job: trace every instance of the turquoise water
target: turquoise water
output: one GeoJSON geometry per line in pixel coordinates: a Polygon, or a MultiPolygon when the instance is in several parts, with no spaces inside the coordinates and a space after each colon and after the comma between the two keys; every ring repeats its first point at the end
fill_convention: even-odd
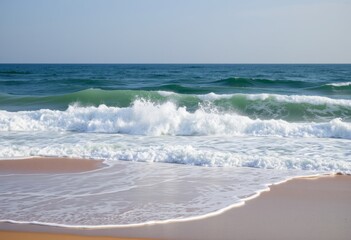
{"type": "Polygon", "coordinates": [[[341,104],[342,100],[351,99],[351,74],[350,65],[0,65],[0,108],[9,111],[48,109],[66,110],[70,104],[78,103],[82,106],[98,106],[102,104],[115,107],[129,107],[136,99],[143,99],[158,104],[170,101],[174,102],[177,106],[185,106],[190,111],[195,111],[198,107],[210,102],[214,108],[220,111],[230,111],[253,118],[270,119],[282,119],[290,121],[316,121],[329,120],[340,117],[347,121],[351,120],[350,108],[348,104],[341,104]],[[310,96],[309,99],[299,101],[285,100],[279,100],[275,95],[287,96],[296,95],[310,96]],[[214,94],[218,97],[211,101],[206,98],[200,98],[207,94],[214,94]],[[337,99],[331,108],[327,98],[340,99],[339,104],[337,99]],[[261,97],[254,98],[253,94],[271,94],[263,98],[261,97]],[[315,96],[324,97],[325,101],[317,101],[315,96]],[[171,95],[161,94],[165,92],[178,93],[171,95]]]}
{"type": "Polygon", "coordinates": [[[213,92],[218,94],[231,93],[281,93],[333,96],[344,96],[350,98],[350,86],[331,86],[327,84],[350,82],[350,65],[127,65],[38,65],[34,64],[24,65],[0,64],[1,85],[2,93],[14,95],[34,95],[39,96],[62,95],[88,89],[121,90],[138,90],[155,91],[160,90],[188,94],[203,94],[213,92]]]}
{"type": "Polygon", "coordinates": [[[0,160],[36,156],[58,156],[101,159],[110,167],[92,173],[59,175],[54,178],[50,175],[1,175],[0,200],[2,204],[0,210],[3,220],[73,226],[122,225],[191,217],[208,214],[241,202],[247,197],[266,188],[267,184],[279,182],[295,176],[338,172],[351,173],[351,65],[127,65],[13,65],[1,64],[0,72],[0,160]],[[53,209],[49,202],[57,203],[53,209]]]}

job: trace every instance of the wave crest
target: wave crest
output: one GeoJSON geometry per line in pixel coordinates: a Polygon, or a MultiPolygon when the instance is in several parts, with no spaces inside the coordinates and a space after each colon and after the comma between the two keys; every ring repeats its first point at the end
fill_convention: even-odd
{"type": "Polygon", "coordinates": [[[71,105],[66,111],[50,110],[45,110],[13,112],[1,111],[0,120],[0,131],[65,131],[88,132],[115,133],[156,136],[161,135],[221,135],[242,136],[246,135],[255,136],[311,137],[342,138],[351,139],[351,123],[345,122],[341,119],[337,118],[327,122],[317,123],[309,122],[297,123],[293,123],[282,120],[269,119],[269,120],[254,119],[234,113],[222,112],[210,107],[201,107],[194,112],[190,112],[184,107],[178,107],[175,103],[168,101],[161,104],[156,104],[149,101],[141,100],[135,100],[131,107],[122,108],[103,105],[96,107],[82,107],[78,105],[71,105]]]}
{"type": "Polygon", "coordinates": [[[312,121],[321,122],[329,121],[335,118],[342,118],[347,121],[351,121],[351,100],[347,99],[335,99],[318,96],[290,95],[266,94],[217,94],[213,93],[196,95],[194,94],[179,94],[174,92],[164,91],[122,90],[112,90],[89,89],[64,95],[48,96],[26,96],[0,95],[0,107],[5,107],[4,110],[17,111],[26,109],[27,110],[52,109],[65,110],[71,104],[76,102],[83,106],[93,106],[97,107],[103,104],[107,106],[123,108],[131,106],[136,99],[146,99],[155,104],[164,104],[168,102],[172,102],[179,106],[183,106],[189,111],[194,112],[202,105],[209,104],[223,112],[235,112],[241,115],[247,116],[253,119],[258,118],[267,120],[270,119],[282,119],[288,121],[312,121]]]}

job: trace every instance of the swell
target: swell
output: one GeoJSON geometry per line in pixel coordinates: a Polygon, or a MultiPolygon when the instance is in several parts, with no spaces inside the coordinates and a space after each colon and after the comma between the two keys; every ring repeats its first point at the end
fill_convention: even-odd
{"type": "Polygon", "coordinates": [[[337,94],[350,95],[351,93],[351,82],[342,82],[338,83],[331,83],[315,87],[308,88],[308,90],[315,91],[317,91],[324,94],[337,94]]]}
{"type": "Polygon", "coordinates": [[[214,89],[203,87],[204,88],[197,87],[197,88],[186,86],[185,86],[178,84],[166,84],[162,85],[153,87],[146,87],[142,88],[142,90],[161,91],[169,91],[182,94],[198,94],[209,93],[214,89]]]}
{"type": "Polygon", "coordinates": [[[231,78],[221,79],[217,81],[213,82],[214,84],[227,87],[240,88],[250,89],[251,88],[258,88],[281,89],[291,89],[295,90],[295,91],[299,89],[304,91],[317,93],[327,95],[331,94],[332,95],[342,94],[344,95],[351,94],[351,82],[328,83],[320,85],[321,84],[306,81],[288,80],[277,80],[258,78],[231,77],[231,78]]]}
{"type": "Polygon", "coordinates": [[[13,111],[24,110],[37,110],[45,108],[50,109],[65,110],[71,103],[78,103],[82,106],[99,106],[101,103],[109,106],[128,107],[136,98],[144,98],[156,102],[165,98],[155,92],[132,90],[112,90],[90,89],[80,91],[61,95],[39,96],[25,96],[4,94],[0,94],[0,106],[4,109],[13,111]]]}
{"type": "Polygon", "coordinates": [[[226,110],[227,111],[231,110],[241,115],[249,116],[251,118],[258,119],[279,119],[296,122],[307,121],[318,121],[316,122],[331,120],[335,118],[342,118],[346,121],[351,121],[351,101],[347,100],[340,100],[316,96],[303,96],[293,95],[289,96],[285,95],[265,94],[253,94],[249,95],[243,94],[234,94],[227,98],[217,98],[213,101],[214,105],[226,110]]]}
{"type": "Polygon", "coordinates": [[[311,84],[307,82],[294,80],[279,80],[265,79],[255,78],[235,77],[230,77],[232,78],[227,78],[216,81],[214,83],[227,86],[234,87],[269,87],[273,88],[278,87],[301,88],[311,86],[311,84]]]}

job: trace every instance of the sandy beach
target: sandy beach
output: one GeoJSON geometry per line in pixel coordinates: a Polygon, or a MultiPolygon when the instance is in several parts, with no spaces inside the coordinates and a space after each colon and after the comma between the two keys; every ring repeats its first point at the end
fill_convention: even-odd
{"type": "Polygon", "coordinates": [[[103,166],[102,160],[76,159],[78,158],[66,158],[44,157],[33,157],[31,158],[20,159],[12,160],[0,160],[0,173],[19,174],[27,174],[50,173],[73,173],[89,171],[95,170],[103,166]]]}
{"type": "Polygon", "coordinates": [[[81,236],[77,235],[59,234],[41,233],[19,232],[13,232],[1,231],[0,234],[1,239],[12,240],[20,240],[18,239],[25,240],[91,240],[95,239],[104,240],[142,240],[139,238],[127,238],[105,237],[97,237],[81,236]]]}
{"type": "MultiPolygon", "coordinates": [[[[233,208],[218,215],[196,220],[165,223],[131,227],[121,227],[101,229],[78,229],[54,227],[39,225],[0,223],[0,239],[87,239],[74,236],[62,236],[56,234],[72,234],[80,236],[88,236],[92,239],[113,239],[99,236],[137,238],[166,239],[296,239],[350,239],[351,233],[351,176],[329,176],[297,178],[280,184],[271,186],[269,191],[261,193],[258,197],[247,201],[243,206],[233,208]]],[[[28,161],[41,161],[38,159],[14,161],[12,170],[28,167],[28,161]]],[[[94,162],[90,160],[81,161],[83,169],[88,170],[83,163],[94,162]]],[[[63,170],[54,168],[60,165],[52,164],[50,171],[63,170]]],[[[69,163],[70,159],[58,159],[57,160],[69,163]]],[[[49,171],[47,167],[42,167],[41,171],[49,171]]],[[[99,165],[88,165],[92,168],[99,165]]],[[[98,162],[94,164],[102,164],[98,162]]]]}

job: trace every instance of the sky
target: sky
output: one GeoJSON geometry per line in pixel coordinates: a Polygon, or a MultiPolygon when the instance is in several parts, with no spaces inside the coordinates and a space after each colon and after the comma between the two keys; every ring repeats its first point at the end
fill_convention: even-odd
{"type": "Polygon", "coordinates": [[[351,63],[351,0],[182,0],[0,0],[0,63],[351,63]]]}

